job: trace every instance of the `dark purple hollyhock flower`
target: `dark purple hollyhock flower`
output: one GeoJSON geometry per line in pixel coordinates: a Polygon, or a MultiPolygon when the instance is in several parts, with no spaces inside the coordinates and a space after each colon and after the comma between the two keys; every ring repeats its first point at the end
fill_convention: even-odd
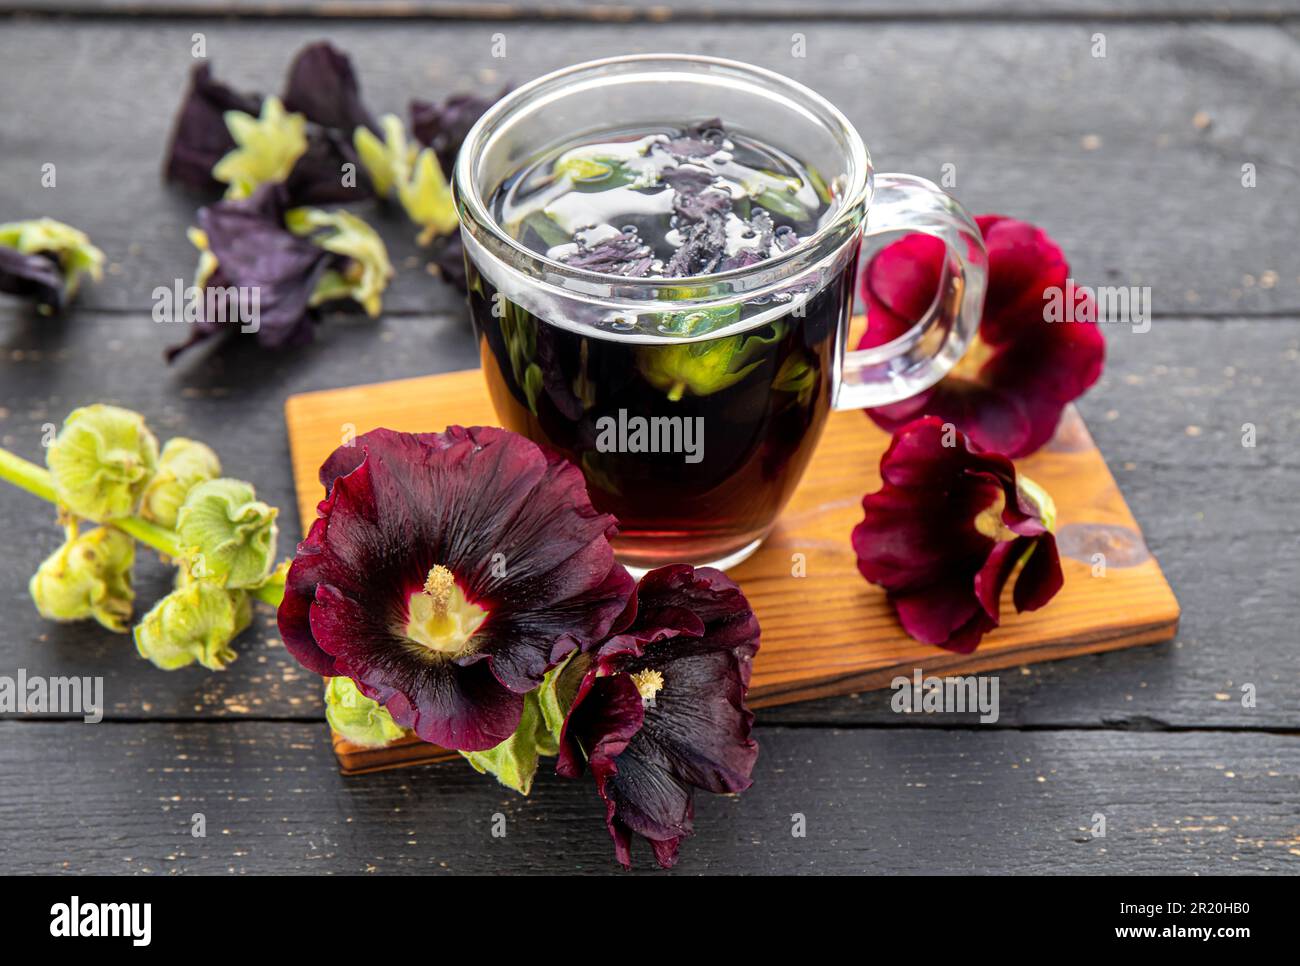
{"type": "Polygon", "coordinates": [[[574,778],[589,764],[606,807],[606,820],[620,864],[631,867],[630,843],[633,832],[648,839],[662,868],[673,866],[681,839],[692,833],[694,789],[725,793],[748,789],[758,749],[751,735],[753,717],[745,702],[753,658],[759,646],[759,626],[751,608],[737,585],[718,570],[673,564],[650,572],[641,580],[616,633],[590,659],[562,731],[557,772],[574,778]]]}
{"type": "Polygon", "coordinates": [[[451,179],[456,157],[469,131],[486,110],[509,90],[508,85],[494,96],[484,97],[471,94],[456,94],[437,104],[419,100],[412,100],[409,107],[413,135],[419,142],[433,149],[447,178],[451,179]]]}
{"type": "Polygon", "coordinates": [[[315,315],[309,302],[323,274],[329,269],[342,267],[347,259],[323,249],[308,238],[294,234],[285,227],[286,191],[283,185],[266,184],[245,200],[218,202],[199,210],[198,220],[209,251],[216,260],[216,269],[204,282],[204,313],[188,341],[167,351],[169,361],[186,348],[219,334],[241,328],[241,298],[247,315],[252,292],[257,292],[257,339],[266,347],[281,347],[309,342],[315,315]]]}
{"type": "Polygon", "coordinates": [[[167,180],[180,182],[193,190],[218,193],[226,187],[213,178],[211,172],[214,165],[236,145],[224,121],[225,112],[235,110],[255,116],[259,115],[262,99],[260,95],[241,94],[212,78],[210,65],[205,61],[192,68],[190,83],[175,121],[164,167],[164,175],[167,180]]]}
{"type": "Polygon", "coordinates": [[[1012,600],[1019,613],[1046,605],[1064,583],[1053,531],[1055,509],[1044,489],[1018,473],[1008,457],[976,450],[965,436],[937,417],[925,417],[899,429],[881,461],[882,489],[863,497],[864,518],[851,533],[861,575],[885,589],[904,629],[915,639],[963,654],[975,650],[983,635],[1000,624],[999,606],[1003,589],[1019,566],[1012,600]]]}
{"type": "Polygon", "coordinates": [[[372,116],[361,101],[358,82],[349,57],[329,43],[321,41],[307,46],[298,52],[289,69],[282,99],[286,109],[303,114],[312,123],[342,132],[350,142],[353,129],[363,126],[378,134],[378,129],[372,116]]]}
{"type": "Polygon", "coordinates": [[[350,677],[364,694],[385,705],[395,721],[428,741],[453,750],[476,751],[492,748],[517,730],[526,694],[573,651],[594,649],[624,611],[634,586],[630,575],[616,562],[608,539],[617,531],[612,517],[593,510],[578,468],[520,436],[501,429],[449,427],[444,433],[405,434],[379,428],[336,450],[320,469],[327,495],[288,572],[278,625],[287,648],[303,665],[321,675],[350,677]]]}

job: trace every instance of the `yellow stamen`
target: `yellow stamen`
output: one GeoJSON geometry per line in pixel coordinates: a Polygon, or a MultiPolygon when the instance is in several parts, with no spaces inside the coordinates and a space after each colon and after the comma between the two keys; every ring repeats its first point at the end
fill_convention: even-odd
{"type": "Polygon", "coordinates": [[[446,617],[452,592],[455,587],[454,576],[450,570],[440,564],[434,566],[428,573],[423,589],[424,594],[431,598],[431,607],[433,615],[442,618],[446,617]]]}
{"type": "Polygon", "coordinates": [[[976,516],[974,523],[975,529],[981,534],[999,542],[1003,542],[1016,539],[1018,535],[1005,524],[1002,516],[1006,503],[1004,492],[999,491],[993,503],[976,516]]]}
{"type": "Polygon", "coordinates": [[[950,371],[950,375],[974,381],[979,376],[980,371],[993,355],[993,350],[977,333],[968,344],[967,348],[962,356],[950,371]]]}
{"type": "Polygon", "coordinates": [[[435,565],[429,572],[421,590],[411,594],[408,603],[407,623],[398,632],[408,640],[428,650],[429,656],[456,657],[471,653],[475,650],[474,634],[487,618],[487,611],[467,600],[455,581],[453,573],[445,566],[435,565]]]}
{"type": "Polygon", "coordinates": [[[664,678],[661,672],[648,668],[632,674],[631,677],[644,703],[653,701],[656,695],[664,686],[664,678]]]}

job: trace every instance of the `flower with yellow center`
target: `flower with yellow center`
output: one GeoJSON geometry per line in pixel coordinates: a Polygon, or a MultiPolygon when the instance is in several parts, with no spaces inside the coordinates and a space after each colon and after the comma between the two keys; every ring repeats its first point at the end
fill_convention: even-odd
{"type": "Polygon", "coordinates": [[[471,638],[487,617],[487,611],[468,601],[457,584],[451,571],[440,563],[431,569],[421,590],[411,595],[408,604],[408,619],[403,633],[406,638],[443,658],[454,658],[471,653],[476,649],[471,638]]]}
{"type": "Polygon", "coordinates": [[[647,668],[630,675],[640,695],[643,703],[649,703],[653,702],[658,692],[663,689],[665,681],[662,673],[653,669],[647,668]]]}

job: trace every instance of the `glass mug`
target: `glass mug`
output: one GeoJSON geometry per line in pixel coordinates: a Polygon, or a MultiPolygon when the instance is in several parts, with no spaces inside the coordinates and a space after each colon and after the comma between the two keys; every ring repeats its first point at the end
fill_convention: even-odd
{"type": "Polygon", "coordinates": [[[646,569],[674,562],[729,567],[748,557],[769,533],[806,467],[831,410],[881,406],[900,401],[933,385],[957,362],[977,327],[986,287],[986,255],[978,227],[963,208],[929,181],[899,174],[874,174],[862,139],[842,114],[821,96],[782,75],[738,62],[686,55],[638,55],[599,60],[557,71],[514,90],[484,114],[467,136],[456,163],[454,188],[467,266],[470,308],[491,398],[503,426],[562,453],[582,469],[593,504],[619,520],[616,554],[627,567],[646,569]],[[814,233],[789,249],[749,267],[690,278],[624,278],[570,266],[525,247],[493,220],[491,197],[504,182],[550,149],[598,132],[681,126],[716,116],[727,129],[792,155],[834,187],[835,206],[814,233]],[[889,344],[856,352],[847,349],[859,249],[879,247],[885,235],[920,231],[945,241],[949,256],[931,309],[912,330],[889,344]]]}

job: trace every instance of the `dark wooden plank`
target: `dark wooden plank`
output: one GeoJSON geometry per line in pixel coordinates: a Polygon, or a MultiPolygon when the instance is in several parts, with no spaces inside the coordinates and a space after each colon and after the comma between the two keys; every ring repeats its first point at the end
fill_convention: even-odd
{"type": "MultiPolygon", "coordinates": [[[[1081,408],[1185,610],[1180,636],[1174,644],[1008,672],[1001,678],[1002,725],[1300,727],[1300,692],[1295,687],[1295,628],[1300,621],[1300,563],[1292,550],[1300,533],[1300,417],[1292,389],[1300,347],[1300,320],[1209,321],[1170,320],[1141,335],[1111,330],[1109,370],[1081,408]],[[1257,684],[1258,707],[1244,710],[1239,700],[1242,683],[1257,684]],[[1240,425],[1257,423],[1258,447],[1240,447],[1240,425]]],[[[78,311],[63,320],[45,320],[7,311],[0,315],[0,444],[37,458],[42,423],[57,422],[74,406],[105,399],[137,407],[162,434],[189,434],[211,442],[225,459],[228,472],[254,481],[263,496],[286,512],[283,550],[291,548],[295,513],[281,410],[283,397],[294,392],[473,366],[477,357],[467,325],[459,316],[328,322],[316,344],[294,355],[262,355],[244,341],[175,369],[166,369],[157,353],[169,337],[144,316],[78,311]]],[[[7,630],[0,638],[0,674],[22,666],[35,673],[104,675],[109,715],[119,718],[245,716],[320,718],[319,683],[287,657],[264,608],[255,631],[243,637],[241,659],[221,675],[193,669],[167,674],[138,659],[130,641],[84,625],[52,625],[39,619],[26,596],[26,580],[59,539],[49,508],[7,487],[0,489],[0,519],[6,523],[6,552],[0,555],[0,599],[7,630]]],[[[898,723],[885,692],[762,712],[762,721],[898,723]]],[[[142,563],[140,599],[146,605],[166,591],[166,570],[142,563]]]]}
{"type": "Polygon", "coordinates": [[[793,6],[786,0],[709,0],[703,3],[684,0],[426,0],[4,0],[0,12],[183,17],[229,15],[244,17],[287,18],[319,16],[342,18],[529,20],[569,20],[624,23],[725,19],[873,20],[890,19],[992,19],[1005,18],[1047,20],[1114,19],[1128,21],[1149,19],[1176,20],[1211,18],[1222,20],[1279,19],[1297,14],[1296,0],[1252,0],[1230,4],[1220,0],[1141,0],[1137,4],[1116,0],[811,0],[793,6]]]}
{"type": "MultiPolygon", "coordinates": [[[[781,873],[1272,873],[1300,871],[1300,741],[1271,735],[870,730],[842,731],[759,728],[760,753],[753,788],[739,796],[697,799],[697,836],[683,845],[678,872],[781,873]],[[807,837],[791,836],[794,814],[805,816],[807,837]],[[1104,839],[1090,834],[1098,813],[1107,819],[1104,839]]],[[[616,871],[599,801],[589,780],[567,781],[544,773],[526,800],[458,763],[344,779],[336,773],[326,734],[308,725],[281,723],[100,725],[0,722],[0,765],[8,789],[0,801],[0,871],[8,873],[508,873],[616,871]],[[207,837],[190,836],[194,814],[205,815],[207,837]],[[505,837],[490,835],[496,814],[505,818],[505,837]]],[[[635,849],[638,872],[650,870],[648,849],[635,849]]]]}
{"type": "MultiPolygon", "coordinates": [[[[99,22],[70,38],[68,24],[50,20],[8,21],[0,70],[0,218],[49,214],[81,225],[106,249],[113,264],[107,283],[85,293],[87,306],[116,310],[148,308],[154,287],[190,277],[194,261],[184,237],[196,200],[158,185],[159,161],[190,58],[191,34],[202,30],[218,74],[245,87],[275,91],[293,48],[324,33],[354,55],[372,108],[402,111],[411,96],[436,97],[461,89],[485,90],[591,57],[627,51],[678,50],[717,53],[757,62],[809,82],[843,107],[867,138],[879,167],[939,178],[946,163],[956,165],[955,194],[974,211],[1004,211],[1042,223],[1063,243],[1081,282],[1150,285],[1155,309],[1166,316],[1196,313],[1282,312],[1300,310],[1300,266],[1294,248],[1300,180],[1300,105],[1294,35],[1271,24],[1104,24],[1108,56],[1092,57],[1093,23],[855,23],[810,20],[806,23],[668,24],[639,26],[531,23],[510,28],[494,21],[437,23],[418,30],[401,23],[261,23],[255,31],[227,21],[99,22]],[[39,188],[42,163],[58,165],[58,189],[39,188]],[[505,32],[508,57],[490,57],[493,34],[505,32]],[[1258,187],[1241,187],[1241,167],[1256,164],[1258,187]],[[793,33],[806,35],[807,58],[791,57],[793,33]]],[[[452,311],[456,299],[417,269],[403,272],[388,298],[390,311],[452,311]]],[[[419,263],[406,226],[385,222],[396,263],[419,263]]]]}

